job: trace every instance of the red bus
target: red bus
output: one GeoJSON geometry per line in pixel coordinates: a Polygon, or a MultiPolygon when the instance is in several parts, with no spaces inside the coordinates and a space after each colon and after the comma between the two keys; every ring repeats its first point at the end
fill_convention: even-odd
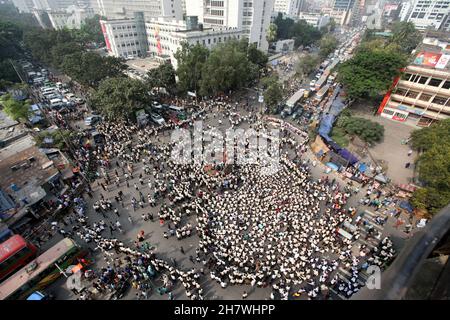
{"type": "Polygon", "coordinates": [[[19,235],[15,235],[10,238],[4,242],[0,244],[0,281],[4,280],[5,278],[24,266],[29,262],[34,259],[37,255],[37,248],[32,244],[26,241],[24,238],[19,235]]]}

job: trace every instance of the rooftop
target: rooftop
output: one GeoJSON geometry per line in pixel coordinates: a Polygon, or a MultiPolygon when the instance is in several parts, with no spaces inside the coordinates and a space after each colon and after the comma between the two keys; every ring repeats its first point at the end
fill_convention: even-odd
{"type": "Polygon", "coordinates": [[[25,127],[17,122],[18,121],[13,120],[0,109],[0,142],[7,144],[26,135],[27,132],[25,127]]]}
{"type": "Polygon", "coordinates": [[[33,137],[27,135],[14,143],[0,150],[0,172],[2,173],[0,177],[0,187],[6,192],[10,194],[15,198],[17,202],[25,198],[29,205],[43,197],[41,193],[45,196],[40,187],[58,172],[53,163],[45,154],[41,152],[35,144],[33,137]]]}

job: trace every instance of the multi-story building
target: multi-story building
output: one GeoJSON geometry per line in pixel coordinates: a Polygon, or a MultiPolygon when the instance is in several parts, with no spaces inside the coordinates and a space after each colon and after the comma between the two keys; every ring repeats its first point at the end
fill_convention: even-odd
{"type": "Polygon", "coordinates": [[[341,25],[349,25],[352,20],[352,15],[355,9],[356,0],[333,0],[330,7],[322,9],[322,13],[330,15],[330,17],[334,19],[335,22],[341,25]]]}
{"type": "Polygon", "coordinates": [[[400,13],[400,17],[401,21],[406,21],[414,23],[414,24],[418,30],[424,30],[431,27],[437,30],[443,30],[450,31],[450,0],[411,0],[403,3],[400,13]]]}
{"type": "Polygon", "coordinates": [[[145,19],[149,19],[153,17],[159,17],[163,16],[172,17],[178,19],[182,19],[183,17],[182,0],[96,0],[100,16],[104,16],[110,19],[114,19],[133,18],[135,12],[143,12],[145,19]]]}
{"type": "Polygon", "coordinates": [[[184,42],[195,45],[198,44],[211,48],[217,44],[222,43],[230,39],[240,39],[244,37],[243,32],[237,28],[222,27],[204,28],[202,24],[198,24],[198,17],[187,16],[185,20],[181,20],[165,18],[154,18],[144,21],[142,14],[136,13],[136,17],[132,19],[102,20],[101,25],[103,30],[108,51],[113,56],[128,58],[141,56],[151,56],[161,60],[170,60],[175,69],[178,65],[174,55],[184,42]]]}
{"type": "Polygon", "coordinates": [[[31,13],[34,7],[34,5],[33,0],[12,0],[12,2],[14,5],[20,12],[25,13],[31,13]]]}
{"type": "Polygon", "coordinates": [[[71,6],[63,10],[49,10],[47,13],[50,21],[54,29],[61,29],[65,28],[72,29],[80,29],[85,19],[90,18],[94,16],[94,12],[92,8],[80,8],[76,6],[71,6]]]}
{"type": "Polygon", "coordinates": [[[177,62],[174,56],[177,51],[183,42],[193,45],[199,44],[210,49],[216,45],[227,41],[231,39],[240,39],[244,37],[244,33],[237,28],[224,27],[204,28],[200,25],[191,24],[188,29],[188,24],[184,21],[172,19],[154,18],[146,23],[148,46],[148,51],[149,55],[166,60],[170,59],[173,66],[177,68],[177,62]]]}
{"type": "Polygon", "coordinates": [[[274,12],[278,12],[286,14],[295,16],[299,14],[299,13],[302,9],[303,8],[304,0],[275,0],[274,5],[274,12]]]}
{"type": "Polygon", "coordinates": [[[228,27],[241,29],[248,38],[250,43],[256,43],[259,49],[263,51],[268,51],[268,43],[266,39],[266,34],[270,21],[271,15],[273,11],[274,0],[186,0],[187,12],[187,16],[199,16],[199,22],[203,23],[206,27],[228,27]]]}
{"type": "Polygon", "coordinates": [[[111,55],[124,58],[141,57],[146,56],[148,48],[148,45],[146,39],[145,22],[143,12],[135,12],[133,18],[129,19],[124,19],[102,20],[100,22],[106,45],[108,51],[111,55]]]}
{"type": "Polygon", "coordinates": [[[448,35],[444,34],[440,37],[436,35],[430,36],[426,36],[422,43],[416,50],[417,54],[415,60],[405,68],[403,75],[394,81],[394,89],[388,92],[379,108],[378,112],[381,116],[402,122],[407,121],[420,126],[428,126],[436,121],[449,118],[450,114],[450,43],[448,39],[448,35]]]}
{"type": "Polygon", "coordinates": [[[298,19],[303,20],[305,20],[308,24],[317,28],[320,29],[325,26],[329,24],[330,20],[330,16],[325,14],[317,13],[312,13],[300,12],[299,16],[298,14],[298,19]]]}

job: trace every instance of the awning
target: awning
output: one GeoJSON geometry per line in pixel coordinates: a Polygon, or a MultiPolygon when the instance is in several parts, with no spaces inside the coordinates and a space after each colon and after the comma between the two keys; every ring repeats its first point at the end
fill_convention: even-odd
{"type": "Polygon", "coordinates": [[[327,166],[332,169],[336,171],[340,168],[335,164],[331,162],[327,162],[329,163],[326,163],[326,167],[327,166]]]}
{"type": "Polygon", "coordinates": [[[385,175],[379,174],[375,176],[374,179],[382,183],[387,183],[387,177],[383,176],[385,175]]]}

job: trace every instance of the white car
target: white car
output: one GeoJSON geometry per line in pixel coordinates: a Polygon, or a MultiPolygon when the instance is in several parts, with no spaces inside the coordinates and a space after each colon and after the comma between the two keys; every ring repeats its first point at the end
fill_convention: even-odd
{"type": "Polygon", "coordinates": [[[76,98],[76,96],[72,93],[67,93],[65,97],[69,100],[75,100],[76,98]]]}
{"type": "Polygon", "coordinates": [[[94,116],[90,116],[85,119],[85,125],[89,126],[93,125],[102,119],[101,118],[100,116],[92,115],[94,116]]]}
{"type": "Polygon", "coordinates": [[[151,113],[150,116],[153,122],[154,122],[160,125],[163,125],[165,122],[164,118],[162,118],[159,114],[153,113],[151,113]]]}

